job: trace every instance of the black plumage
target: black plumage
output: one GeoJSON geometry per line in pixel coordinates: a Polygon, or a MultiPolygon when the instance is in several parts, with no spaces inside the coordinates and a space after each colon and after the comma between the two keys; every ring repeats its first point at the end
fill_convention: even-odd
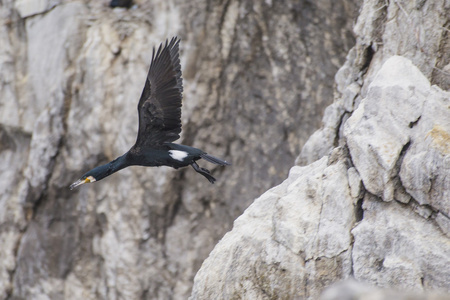
{"type": "Polygon", "coordinates": [[[179,54],[179,40],[175,36],[170,42],[166,41],[165,45],[161,44],[156,52],[153,48],[152,61],[138,105],[139,127],[136,141],[129,151],[111,162],[93,169],[84,174],[81,178],[70,186],[71,189],[84,183],[98,181],[126,167],[134,165],[147,166],[169,166],[176,169],[190,165],[199,173],[205,177],[213,184],[216,180],[207,169],[199,167],[196,161],[202,158],[211,163],[224,166],[230,163],[207,154],[199,149],[179,144],[172,143],[180,137],[181,127],[182,86],[181,69],[179,54]]]}

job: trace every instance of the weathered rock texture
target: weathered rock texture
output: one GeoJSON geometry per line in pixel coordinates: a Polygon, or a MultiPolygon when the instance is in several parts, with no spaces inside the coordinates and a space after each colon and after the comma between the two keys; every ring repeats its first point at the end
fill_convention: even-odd
{"type": "MultiPolygon", "coordinates": [[[[186,299],[190,294],[194,275],[215,244],[256,196],[284,179],[307,138],[319,127],[323,109],[333,101],[333,78],[355,40],[351,29],[359,8],[357,0],[325,1],[209,1],[205,0],[139,1],[129,10],[108,8],[108,1],[28,0],[2,0],[0,4],[0,291],[0,299],[186,299]],[[176,171],[166,168],[128,168],[98,183],[70,192],[67,186],[88,169],[121,155],[133,144],[137,130],[136,102],[142,90],[153,46],[174,35],[182,37],[181,55],[185,88],[182,142],[232,161],[233,167],[212,169],[219,182],[213,186],[191,170],[176,171]]],[[[336,238],[336,249],[321,250],[312,244],[308,255],[336,254],[346,258],[350,252],[344,250],[350,241],[344,242],[336,238]]],[[[278,221],[281,237],[288,232],[284,212],[278,221]]],[[[350,239],[349,229],[335,227],[340,236],[350,239]]],[[[343,210],[345,225],[355,218],[343,210]]],[[[294,248],[302,244],[298,241],[289,241],[294,248]]],[[[345,170],[343,161],[334,167],[345,170]]],[[[324,193],[322,201],[329,201],[324,193]]],[[[339,203],[349,207],[353,203],[339,203]]]]}
{"type": "MultiPolygon", "coordinates": [[[[450,3],[446,1],[364,1],[355,29],[357,43],[349,53],[346,62],[336,75],[337,90],[333,104],[326,109],[322,128],[313,134],[303,148],[287,179],[261,196],[235,221],[233,229],[218,243],[195,277],[192,299],[318,299],[326,286],[343,279],[352,278],[369,285],[412,292],[414,296],[395,296],[399,299],[434,299],[436,292],[441,299],[450,299],[450,202],[450,99],[449,84],[450,3]]],[[[347,299],[389,299],[389,293],[359,295],[344,287],[351,296],[347,299]]],[[[331,291],[321,299],[333,299],[331,291]]]]}
{"type": "Polygon", "coordinates": [[[393,289],[375,287],[365,283],[358,282],[354,280],[345,280],[345,281],[336,283],[326,288],[319,298],[319,300],[394,300],[448,300],[449,296],[441,292],[428,292],[406,291],[401,291],[393,289]]]}

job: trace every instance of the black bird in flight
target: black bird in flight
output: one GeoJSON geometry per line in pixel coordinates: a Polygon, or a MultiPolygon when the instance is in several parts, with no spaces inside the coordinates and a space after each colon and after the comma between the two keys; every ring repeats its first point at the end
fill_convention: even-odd
{"type": "Polygon", "coordinates": [[[175,37],[169,43],[166,39],[165,45],[161,44],[155,54],[155,48],[153,48],[152,60],[142,93],[138,104],[139,126],[137,140],[128,152],[105,165],[99,166],[89,171],[70,186],[70,190],[85,183],[98,181],[126,167],[135,165],[146,166],[169,166],[176,169],[190,165],[199,173],[205,177],[213,184],[216,180],[207,169],[199,167],[196,161],[200,159],[222,166],[231,164],[208,154],[199,149],[184,145],[172,143],[180,137],[181,127],[182,85],[181,70],[179,55],[179,44],[180,40],[175,37]]]}

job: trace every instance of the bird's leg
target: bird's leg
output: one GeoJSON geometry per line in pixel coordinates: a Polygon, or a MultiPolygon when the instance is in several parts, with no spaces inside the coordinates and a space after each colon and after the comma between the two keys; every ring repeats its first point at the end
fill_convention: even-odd
{"type": "Polygon", "coordinates": [[[210,174],[210,171],[208,169],[200,167],[201,170],[209,174],[210,174]]]}
{"type": "Polygon", "coordinates": [[[195,162],[194,161],[191,165],[194,169],[195,171],[199,173],[205,177],[212,183],[213,183],[217,180],[214,177],[210,175],[210,171],[204,168],[199,167],[199,165],[195,162]]]}

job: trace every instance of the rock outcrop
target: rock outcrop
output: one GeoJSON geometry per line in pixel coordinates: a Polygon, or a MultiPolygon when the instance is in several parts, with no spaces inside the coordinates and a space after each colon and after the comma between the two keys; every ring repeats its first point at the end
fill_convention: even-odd
{"type": "Polygon", "coordinates": [[[238,295],[246,299],[317,299],[324,287],[333,282],[351,277],[359,281],[383,287],[394,287],[412,291],[442,290],[450,294],[450,233],[448,229],[448,192],[450,188],[449,167],[450,93],[430,84],[427,79],[409,60],[399,56],[393,56],[385,62],[369,86],[366,96],[344,125],[344,146],[337,147],[330,154],[307,166],[296,166],[291,169],[289,176],[282,184],[263,194],[235,221],[233,230],[227,233],[211,253],[196,276],[192,299],[214,299],[219,297],[231,299],[238,295]]]}
{"type": "Polygon", "coordinates": [[[334,76],[355,40],[351,29],[358,11],[359,1],[351,0],[302,2],[294,1],[182,1],[135,1],[130,9],[108,7],[110,1],[28,0],[2,0],[0,8],[0,299],[185,299],[190,295],[194,275],[216,243],[255,197],[284,179],[304,143],[320,125],[323,109],[333,101],[334,76]],[[214,186],[190,170],[173,170],[166,168],[128,168],[100,182],[71,192],[67,186],[89,169],[121,155],[133,144],[137,130],[136,107],[150,60],[152,47],[176,34],[181,38],[181,57],[185,87],[183,113],[183,142],[232,161],[233,168],[212,170],[219,180],[214,186]]]}
{"type": "MultiPolygon", "coordinates": [[[[334,103],[326,109],[322,128],[313,134],[303,148],[287,179],[261,196],[235,221],[233,229],[218,243],[195,277],[192,299],[236,298],[251,299],[317,299],[328,285],[344,279],[353,278],[366,285],[399,289],[400,293],[384,293],[374,289],[375,296],[363,286],[364,294],[353,293],[350,285],[337,290],[342,297],[349,290],[350,299],[390,299],[388,295],[401,295],[401,291],[411,293],[418,299],[450,299],[450,233],[449,228],[450,112],[449,73],[450,59],[448,55],[450,6],[444,1],[401,2],[365,1],[355,28],[357,43],[349,53],[346,62],[336,75],[337,90],[334,103]]],[[[330,292],[321,299],[338,299],[330,292]]]]}

